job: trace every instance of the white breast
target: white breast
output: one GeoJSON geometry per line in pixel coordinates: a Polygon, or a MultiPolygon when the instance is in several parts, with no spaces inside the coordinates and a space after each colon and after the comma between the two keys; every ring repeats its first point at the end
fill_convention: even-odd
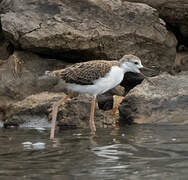
{"type": "Polygon", "coordinates": [[[95,81],[94,80],[94,85],[84,85],[70,84],[66,84],[66,85],[69,90],[76,91],[82,93],[87,93],[92,95],[95,96],[99,94],[102,94],[107,91],[111,89],[120,84],[123,79],[124,75],[124,74],[123,70],[119,67],[117,66],[113,66],[110,71],[110,72],[106,74],[106,76],[95,81]]]}

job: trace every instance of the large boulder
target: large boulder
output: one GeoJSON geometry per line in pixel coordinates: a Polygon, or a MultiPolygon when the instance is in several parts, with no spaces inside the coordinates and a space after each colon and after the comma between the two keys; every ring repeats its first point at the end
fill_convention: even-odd
{"type": "Polygon", "coordinates": [[[166,122],[183,123],[187,123],[188,111],[188,72],[183,72],[176,76],[172,76],[165,73],[155,77],[151,79],[156,85],[154,86],[145,81],[132,90],[130,92],[124,99],[121,104],[119,108],[120,119],[122,123],[134,123],[132,122],[141,123],[157,123],[166,122]]]}
{"type": "Polygon", "coordinates": [[[182,43],[187,46],[188,46],[188,5],[187,0],[156,0],[158,1],[150,0],[126,0],[126,1],[142,3],[145,3],[157,9],[161,18],[162,18],[169,24],[171,28],[174,28],[174,32],[176,33],[181,45],[182,43]]]}
{"type": "MultiPolygon", "coordinates": [[[[4,122],[5,127],[11,126],[30,127],[35,127],[39,128],[46,127],[50,127],[50,122],[52,114],[52,104],[62,98],[66,94],[62,93],[52,93],[45,92],[29,96],[23,100],[13,103],[8,106],[4,114],[1,118],[4,122]]],[[[57,117],[57,121],[61,128],[88,128],[89,126],[90,103],[91,97],[87,96],[80,95],[67,100],[63,105],[59,107],[59,112],[57,117]]],[[[96,106],[95,111],[95,122],[97,127],[101,127],[114,126],[118,117],[116,116],[112,116],[111,111],[107,111],[99,110],[98,106],[96,106]]]]}
{"type": "Polygon", "coordinates": [[[0,64],[0,110],[4,109],[10,104],[16,101],[21,100],[32,94],[40,93],[41,92],[47,90],[52,90],[54,86],[58,83],[56,79],[52,78],[46,79],[41,78],[44,73],[46,70],[50,70],[57,69],[57,67],[62,68],[63,68],[67,65],[61,61],[60,61],[53,59],[45,59],[31,53],[18,51],[15,51],[13,55],[10,56],[8,60],[4,61],[0,64]]]}
{"type": "Polygon", "coordinates": [[[58,57],[68,60],[79,61],[95,59],[118,59],[122,57],[122,55],[131,53],[136,55],[143,59],[144,64],[152,66],[158,66],[161,70],[170,71],[175,55],[176,39],[173,34],[167,31],[165,24],[158,16],[157,10],[144,4],[108,0],[104,1],[92,0],[63,0],[29,0],[31,1],[20,0],[14,1],[12,0],[10,10],[1,15],[1,19],[2,27],[5,37],[18,48],[54,57],[58,57]]]}

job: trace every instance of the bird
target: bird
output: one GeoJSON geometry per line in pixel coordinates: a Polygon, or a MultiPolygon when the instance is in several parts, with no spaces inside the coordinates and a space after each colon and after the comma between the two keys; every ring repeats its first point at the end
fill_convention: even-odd
{"type": "Polygon", "coordinates": [[[92,134],[95,134],[96,128],[94,120],[94,116],[96,100],[97,96],[104,93],[120,84],[123,79],[126,72],[132,72],[141,74],[145,77],[139,69],[149,69],[142,65],[140,58],[132,54],[124,55],[124,56],[118,60],[114,61],[100,60],[94,60],[85,62],[77,63],[73,65],[63,69],[51,71],[45,71],[45,75],[54,77],[58,78],[63,86],[67,91],[66,96],[62,98],[57,102],[54,103],[52,107],[52,119],[51,124],[50,139],[54,139],[55,129],[56,120],[58,111],[58,107],[69,98],[74,92],[78,93],[82,93],[89,94],[92,96],[91,102],[91,106],[89,124],[92,134]]]}

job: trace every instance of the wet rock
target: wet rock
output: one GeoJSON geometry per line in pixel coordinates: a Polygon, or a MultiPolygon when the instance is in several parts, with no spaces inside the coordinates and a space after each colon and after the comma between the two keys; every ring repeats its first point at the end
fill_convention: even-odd
{"type": "Polygon", "coordinates": [[[76,62],[85,60],[98,59],[118,59],[125,54],[134,54],[143,59],[144,64],[151,66],[159,66],[161,70],[170,71],[175,55],[176,39],[173,34],[167,31],[165,24],[158,18],[158,14],[156,10],[144,4],[140,4],[123,1],[116,1],[106,0],[108,1],[88,0],[83,2],[83,0],[66,0],[62,1],[58,0],[53,0],[41,1],[35,0],[25,1],[21,0],[13,1],[14,2],[9,11],[2,15],[1,16],[2,27],[6,38],[10,41],[17,47],[26,50],[39,53],[48,56],[57,57],[76,62]]]}
{"type": "Polygon", "coordinates": [[[19,101],[16,102],[8,105],[2,119],[4,121],[4,125],[5,127],[12,126],[22,126],[27,127],[33,125],[33,127],[41,127],[41,119],[45,120],[47,125],[48,124],[49,124],[48,120],[49,110],[51,107],[52,103],[56,101],[66,94],[62,93],[49,93],[43,92],[45,93],[41,93],[34,95],[29,96],[23,100],[19,101]],[[38,120],[38,121],[35,125],[36,120],[38,120]]]}
{"type": "Polygon", "coordinates": [[[187,122],[188,110],[188,72],[183,72],[178,75],[174,76],[165,73],[150,79],[157,85],[153,86],[145,81],[140,85],[130,91],[129,93],[124,99],[119,108],[120,120],[121,123],[134,123],[132,122],[141,123],[147,123],[168,122],[172,122],[183,123],[187,122]]]}
{"type": "MultiPolygon", "coordinates": [[[[5,127],[11,126],[34,127],[50,127],[51,114],[52,108],[52,104],[57,101],[65,95],[64,93],[50,93],[45,92],[38,94],[29,96],[23,100],[12,104],[8,107],[6,112],[3,118],[5,127]]],[[[68,100],[60,108],[57,119],[59,122],[59,126],[63,128],[70,128],[74,127],[79,128],[89,128],[89,124],[90,104],[90,99],[92,98],[85,96],[81,95],[68,100]]],[[[95,121],[97,127],[101,127],[114,126],[117,119],[114,115],[111,119],[111,110],[110,112],[99,110],[96,105],[95,114],[95,121]]]]}

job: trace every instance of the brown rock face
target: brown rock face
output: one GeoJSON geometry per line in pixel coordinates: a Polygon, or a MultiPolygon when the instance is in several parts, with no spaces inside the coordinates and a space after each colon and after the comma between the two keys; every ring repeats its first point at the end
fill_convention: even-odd
{"type": "Polygon", "coordinates": [[[67,60],[80,61],[94,59],[118,59],[125,54],[134,54],[143,59],[144,64],[150,65],[159,66],[161,70],[170,71],[175,55],[176,40],[173,34],[169,33],[166,28],[165,25],[158,17],[157,11],[147,5],[120,1],[112,1],[110,0],[103,2],[96,0],[76,0],[62,0],[32,0],[28,1],[18,0],[16,1],[12,1],[10,10],[4,14],[1,15],[2,28],[6,38],[10,41],[17,47],[34,52],[50,56],[63,58],[67,60]]]}
{"type": "Polygon", "coordinates": [[[156,0],[158,1],[150,0],[128,0],[126,1],[134,2],[145,3],[157,9],[161,18],[162,18],[173,28],[174,28],[175,33],[177,33],[177,37],[180,42],[180,44],[184,44],[184,45],[188,46],[188,1],[186,0],[156,0]]]}
{"type": "MultiPolygon", "coordinates": [[[[7,109],[2,118],[4,121],[4,127],[11,126],[34,127],[50,127],[51,113],[51,108],[53,103],[57,101],[65,95],[64,93],[52,93],[45,92],[38,94],[29,96],[23,100],[11,104],[7,109]]],[[[59,108],[58,119],[60,128],[88,128],[89,126],[90,102],[90,98],[86,96],[82,95],[68,100],[59,108]]],[[[97,127],[101,127],[114,126],[117,119],[117,117],[112,117],[111,112],[106,112],[98,109],[96,105],[95,112],[95,122],[97,127]]]]}
{"type": "Polygon", "coordinates": [[[47,79],[43,79],[41,76],[43,75],[46,70],[52,70],[57,68],[57,65],[60,69],[61,68],[65,67],[65,63],[62,62],[57,60],[51,59],[45,59],[41,58],[38,56],[31,53],[27,53],[19,51],[17,51],[12,55],[11,55],[7,61],[3,61],[1,65],[0,66],[0,108],[6,106],[6,104],[10,104],[12,100],[13,101],[21,100],[23,99],[29,95],[38,93],[47,90],[51,91],[50,90],[57,84],[57,80],[52,78],[47,79]]]}
{"type": "Polygon", "coordinates": [[[119,108],[120,117],[122,123],[130,123],[134,122],[139,123],[150,123],[165,122],[186,123],[188,114],[188,73],[184,72],[176,76],[172,76],[168,74],[162,74],[158,76],[152,78],[152,80],[157,86],[153,86],[144,81],[143,83],[132,90],[130,92],[124,99],[119,108]]]}

